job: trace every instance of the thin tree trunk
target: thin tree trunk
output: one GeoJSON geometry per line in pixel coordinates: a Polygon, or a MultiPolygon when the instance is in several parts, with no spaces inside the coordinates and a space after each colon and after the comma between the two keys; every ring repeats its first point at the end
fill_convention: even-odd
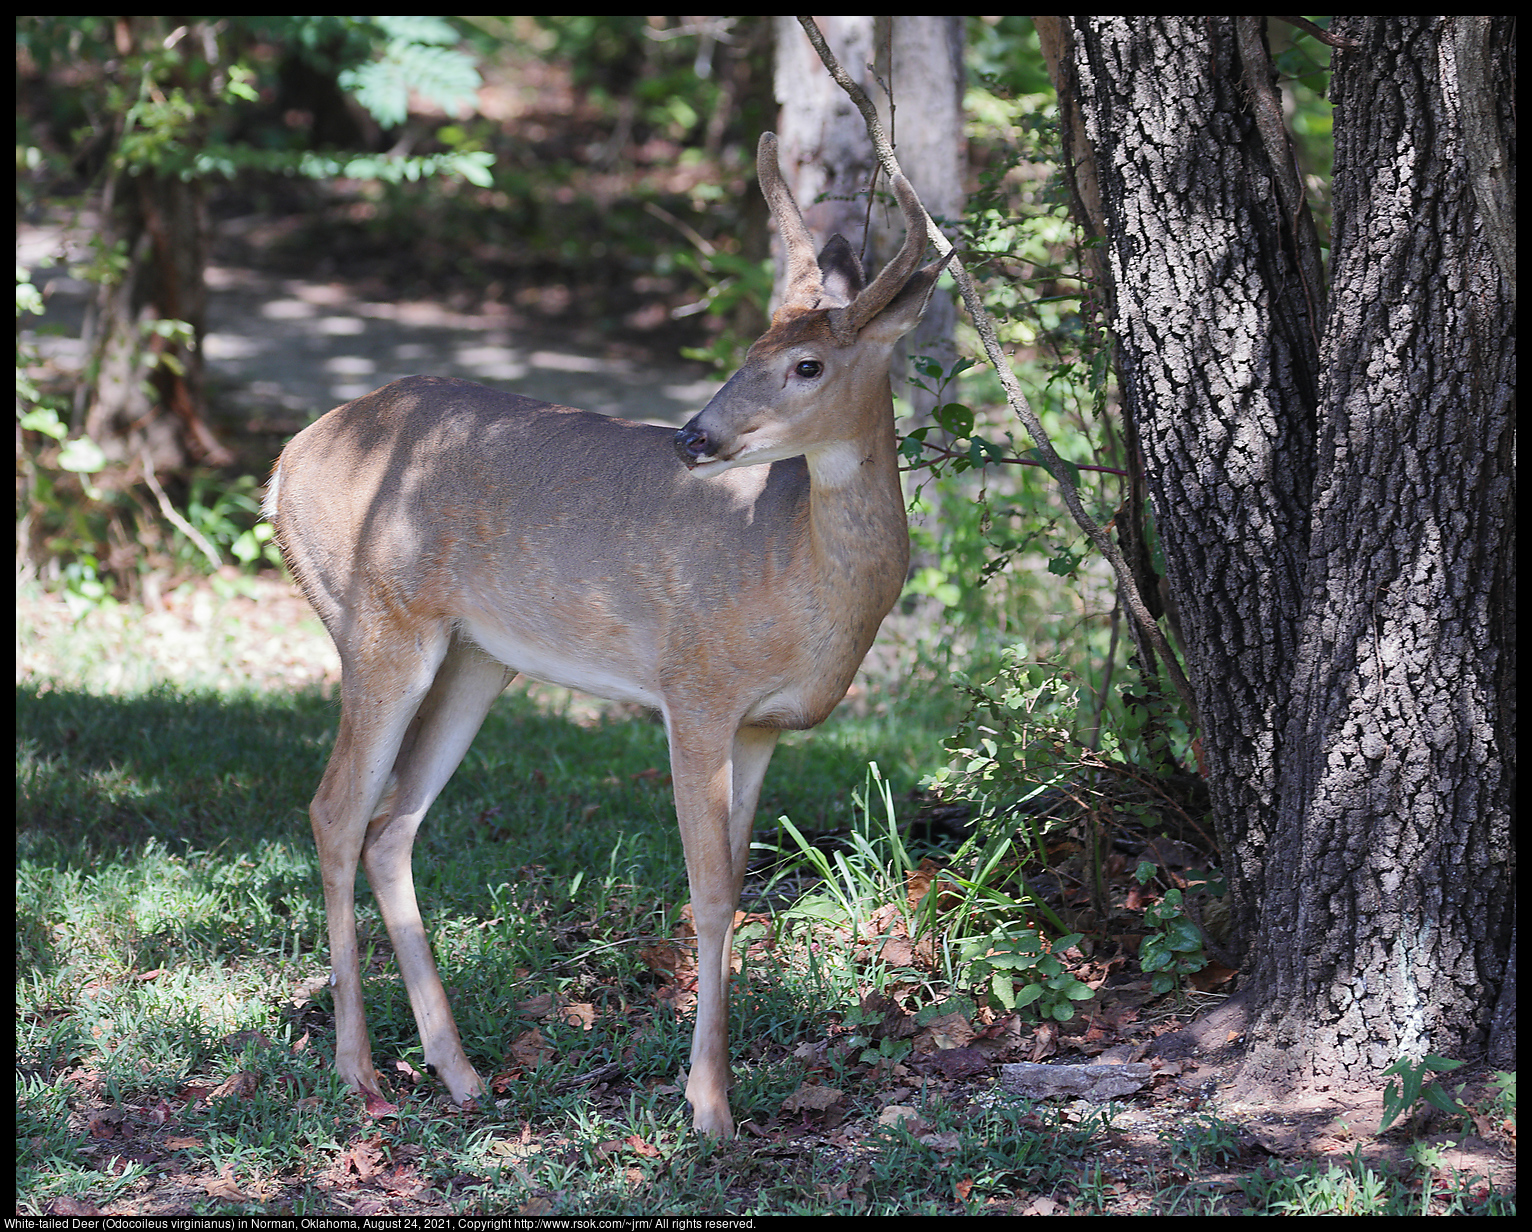
{"type": "MultiPolygon", "coordinates": [[[[964,18],[958,15],[901,15],[878,18],[878,57],[875,64],[895,103],[889,127],[901,164],[925,207],[951,240],[957,235],[964,205],[967,164],[963,106],[966,71],[963,60],[964,18]]],[[[937,289],[918,327],[902,341],[903,355],[927,355],[949,370],[958,355],[955,341],[956,305],[954,297],[937,289]]],[[[935,405],[935,395],[917,387],[905,387],[916,423],[928,419],[935,405]]],[[[890,258],[896,250],[900,237],[885,227],[882,238],[890,258]]],[[[901,365],[900,376],[907,374],[907,365],[901,365]]]]}
{"type": "MultiPolygon", "coordinates": [[[[821,245],[833,234],[840,233],[857,246],[867,232],[870,212],[866,191],[877,165],[858,111],[826,72],[794,17],[776,17],[776,95],[780,108],[778,127],[781,170],[801,208],[806,224],[821,245]]],[[[818,19],[826,37],[855,78],[871,93],[879,92],[868,71],[875,57],[875,19],[870,16],[842,16],[818,19]]],[[[862,254],[865,265],[874,266],[877,254],[869,249],[862,254]]],[[[778,256],[778,288],[784,261],[779,245],[773,244],[778,256]]]]}
{"type": "MultiPolygon", "coordinates": [[[[898,148],[901,164],[931,215],[958,223],[962,211],[967,160],[963,126],[963,29],[961,16],[822,16],[815,19],[843,66],[874,101],[898,148]]],[[[827,73],[795,17],[777,17],[776,88],[783,170],[809,226],[821,242],[837,232],[862,245],[864,267],[875,272],[898,251],[903,239],[900,212],[890,205],[869,206],[867,190],[877,166],[861,115],[827,73]]],[[[904,384],[903,354],[926,354],[949,366],[956,357],[953,333],[957,313],[951,295],[937,293],[917,330],[904,341],[896,377],[896,391],[911,397],[917,419],[930,414],[932,396],[904,384]]]]}
{"type": "Polygon", "coordinates": [[[109,195],[109,234],[122,244],[129,257],[120,280],[101,288],[94,325],[96,376],[84,417],[84,429],[112,461],[133,462],[147,449],[156,469],[177,469],[196,462],[225,465],[232,457],[207,426],[201,345],[205,330],[208,227],[200,182],[170,176],[121,173],[109,195]],[[190,327],[190,337],[161,332],[161,323],[180,321],[190,327]]]}
{"type": "MultiPolygon", "coordinates": [[[[205,272],[209,254],[209,229],[201,180],[169,171],[113,168],[100,199],[103,240],[127,258],[120,276],[101,286],[92,323],[92,379],[84,390],[83,427],[111,461],[135,463],[146,451],[156,469],[175,469],[197,462],[225,465],[233,458],[207,425],[201,344],[205,329],[206,293],[205,272]],[[190,332],[174,326],[183,321],[190,332]]],[[[172,78],[198,111],[176,136],[180,147],[198,149],[210,102],[208,65],[198,63],[213,37],[202,25],[179,29],[167,39],[166,19],[121,17],[115,23],[116,46],[125,54],[142,45],[161,47],[181,60],[172,78]]]]}

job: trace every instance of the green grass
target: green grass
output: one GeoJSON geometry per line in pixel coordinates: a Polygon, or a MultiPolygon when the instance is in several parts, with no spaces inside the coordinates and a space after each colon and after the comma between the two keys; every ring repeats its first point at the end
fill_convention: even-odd
{"type": "MultiPolygon", "coordinates": [[[[337,708],[314,693],[219,693],[160,686],[115,697],[33,682],[17,688],[17,957],[20,1208],[41,1211],[59,1197],[126,1203],[172,1169],[230,1173],[243,1194],[275,1193],[295,1210],[334,1210],[315,1160],[338,1155],[372,1128],[328,1072],[328,994],[294,991],[326,970],[324,918],[305,807],[332,742],[337,708]],[[260,1076],[254,1093],[212,1100],[201,1095],[243,1072],[260,1076]],[[142,1159],[103,1167],[103,1155],[130,1140],[142,1159]]],[[[722,1154],[691,1139],[676,1079],[689,1051],[690,1020],[659,1001],[642,950],[671,936],[686,897],[684,861],[672,813],[663,728],[645,718],[583,725],[511,693],[497,705],[474,748],[435,806],[415,848],[416,881],[463,1036],[481,1073],[506,1074],[494,1112],[469,1124],[425,1081],[388,1137],[390,1159],[452,1161],[446,1175],[495,1175],[499,1196],[432,1188],[443,1209],[506,1209],[561,1192],[565,1209],[644,1207],[653,1197],[623,1198],[639,1182],[598,1147],[639,1134],[686,1156],[686,1168],[662,1167],[672,1209],[724,1208],[722,1154]],[[590,1030],[518,1012],[540,994],[594,1007],[590,1030]],[[507,1061],[511,1043],[535,1026],[546,1050],[531,1071],[507,1061]],[[529,1122],[560,1141],[525,1155],[496,1153],[529,1122]],[[623,1088],[595,1099],[576,1079],[616,1060],[623,1088]],[[563,1171],[587,1174],[593,1159],[603,1165],[574,1191],[563,1171]]],[[[762,805],[824,828],[845,824],[846,791],[875,753],[913,783],[928,736],[879,720],[828,725],[817,738],[784,740],[762,805]]],[[[789,1049],[833,1024],[824,979],[784,964],[755,971],[733,1001],[741,1064],[736,1106],[775,1108],[802,1078],[789,1049]]],[[[419,1066],[417,1031],[364,877],[358,898],[375,1056],[419,1066]]],[[[187,1209],[218,1210],[217,1189],[187,1209]]]]}
{"type": "MultiPolygon", "coordinates": [[[[766,782],[758,839],[795,850],[773,817],[786,814],[803,833],[852,830],[830,894],[805,860],[791,878],[810,898],[772,922],[751,895],[732,1010],[736,1116],[752,1125],[726,1145],[695,1140],[679,1086],[690,1043],[690,1010],[655,955],[674,954],[686,889],[661,726],[645,718],[600,720],[513,692],[501,701],[422,829],[414,855],[417,886],[466,1048],[495,1091],[492,1107],[455,1110],[420,1069],[416,1028],[364,877],[357,895],[374,1057],[402,1107],[378,1122],[333,1078],[324,915],[305,809],[333,740],[338,708],[315,692],[202,689],[164,684],[114,695],[33,675],[17,689],[17,1211],[28,1213],[197,1214],[619,1214],[1303,1213],[1504,1213],[1515,1200],[1469,1179],[1432,1185],[1432,1161],[1401,1173],[1364,1161],[1265,1166],[1219,1118],[1193,1116],[1117,1171],[1103,1162],[1133,1140],[1107,1110],[1031,1108],[996,1089],[990,1076],[954,1082],[908,1068],[910,1040],[876,1036],[885,993],[940,1014],[961,1003],[936,966],[917,972],[857,954],[855,936],[821,907],[847,897],[859,922],[898,891],[919,850],[894,855],[897,808],[940,751],[942,716],[879,705],[784,740],[766,782]],[[788,1112],[784,1103],[808,1081],[842,1093],[829,1112],[788,1112]],[[916,1108],[920,1122],[882,1123],[889,1103],[916,1108]],[[891,794],[873,791],[868,761],[876,760],[891,794]]],[[[773,871],[766,851],[748,890],[763,889],[773,871]]]]}

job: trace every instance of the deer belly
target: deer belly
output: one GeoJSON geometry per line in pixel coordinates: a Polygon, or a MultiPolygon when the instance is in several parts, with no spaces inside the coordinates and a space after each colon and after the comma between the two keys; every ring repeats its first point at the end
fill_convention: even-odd
{"type": "Polygon", "coordinates": [[[593,636],[581,637],[570,628],[561,631],[565,636],[559,641],[510,628],[502,622],[491,622],[465,617],[458,622],[463,634],[499,662],[532,679],[576,690],[613,701],[630,702],[658,709],[662,704],[657,690],[645,679],[641,669],[642,658],[630,654],[620,642],[593,636]]]}

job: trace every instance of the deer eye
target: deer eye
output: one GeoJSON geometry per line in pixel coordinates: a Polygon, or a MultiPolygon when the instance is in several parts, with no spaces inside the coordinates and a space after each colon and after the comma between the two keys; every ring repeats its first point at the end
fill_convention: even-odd
{"type": "Polygon", "coordinates": [[[823,366],[821,362],[816,360],[804,360],[797,364],[794,371],[800,377],[808,379],[816,378],[823,372],[823,366]]]}

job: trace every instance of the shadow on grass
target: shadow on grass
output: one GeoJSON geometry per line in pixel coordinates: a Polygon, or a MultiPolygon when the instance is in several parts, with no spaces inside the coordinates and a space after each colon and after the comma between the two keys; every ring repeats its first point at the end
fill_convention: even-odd
{"type": "MultiPolygon", "coordinates": [[[[339,706],[313,692],[218,694],[162,686],[131,696],[104,696],[29,684],[17,686],[17,834],[20,854],[65,869],[94,870],[102,859],[121,858],[152,841],[173,848],[220,849],[235,861],[259,842],[281,838],[308,840],[307,805],[330,752],[339,706]]],[[[659,722],[640,718],[584,724],[547,712],[516,691],[501,699],[428,818],[416,850],[492,843],[506,848],[508,867],[532,860],[573,874],[611,850],[614,837],[652,827],[669,835],[663,843],[679,859],[665,741],[659,722]]],[[[866,760],[879,757],[878,733],[851,718],[807,737],[789,733],[773,762],[758,815],[763,827],[783,811],[810,828],[844,815],[851,790],[861,783],[866,760]]],[[[883,752],[882,762],[908,760],[907,751],[883,752]]]]}
{"type": "MultiPolygon", "coordinates": [[[[163,686],[131,696],[106,696],[25,684],[17,689],[18,976],[45,979],[72,963],[103,976],[252,959],[297,959],[322,971],[327,945],[317,865],[306,813],[334,738],[339,705],[312,692],[216,694],[163,686]]],[[[415,842],[416,885],[447,979],[469,1019],[496,1012],[519,968],[593,982],[646,980],[633,937],[667,935],[687,897],[684,859],[674,817],[663,727],[644,717],[585,724],[548,712],[518,691],[498,701],[469,754],[434,806],[415,842]],[[568,955],[594,940],[606,944],[606,958],[571,969],[568,955]]],[[[835,825],[886,728],[853,720],[783,743],[762,799],[761,831],[783,811],[811,826],[835,825]]],[[[357,880],[361,943],[374,951],[372,991],[375,1036],[413,1039],[414,1027],[402,989],[394,986],[387,938],[363,876],[357,880]]]]}

